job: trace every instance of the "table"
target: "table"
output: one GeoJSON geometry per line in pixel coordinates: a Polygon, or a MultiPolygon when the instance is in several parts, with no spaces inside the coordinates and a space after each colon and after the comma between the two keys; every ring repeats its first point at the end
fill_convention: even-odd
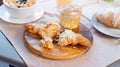
{"type": "MultiPolygon", "coordinates": [[[[95,39],[95,42],[97,39],[100,40],[98,43],[96,43],[95,43],[93,47],[88,53],[83,56],[82,57],[70,60],[60,61],[51,60],[40,57],[37,56],[33,54],[26,49],[24,45],[23,40],[21,41],[23,35],[24,29],[23,30],[23,25],[16,25],[3,22],[5,21],[0,20],[1,22],[0,21],[1,28],[4,33],[9,39],[12,43],[15,48],[21,57],[22,57],[29,67],[33,67],[37,66],[41,67],[48,66],[46,67],[55,66],[53,67],[57,66],[59,67],[62,65],[58,63],[66,63],[66,66],[70,66],[68,65],[70,64],[65,62],[74,61],[70,63],[72,64],[70,65],[73,65],[79,63],[79,64],[84,63],[92,59],[96,60],[100,60],[102,59],[104,62],[101,62],[103,61],[93,61],[93,66],[98,67],[103,67],[107,65],[108,64],[104,64],[104,63],[105,61],[106,63],[109,62],[108,65],[116,60],[118,60],[119,56],[120,55],[116,56],[117,58],[113,58],[114,57],[114,56],[107,57],[107,55],[103,55],[102,57],[105,57],[107,59],[101,58],[101,57],[102,56],[95,57],[92,57],[91,53],[94,54],[105,54],[104,52],[99,52],[97,53],[97,50],[100,50],[104,48],[101,47],[97,49],[95,47],[97,47],[101,45],[99,44],[98,44],[99,43],[109,41],[108,39],[109,39],[115,43],[117,42],[116,39],[114,39],[110,37],[104,35],[98,32],[93,28],[92,28],[95,39]],[[96,65],[96,62],[98,62],[98,64],[102,64],[104,65],[96,65]],[[76,63],[76,61],[80,61],[78,60],[83,60],[85,61],[81,61],[76,63]],[[16,43],[20,40],[20,42],[23,42],[18,44],[19,43],[16,43]],[[19,30],[14,30],[16,28],[19,30]],[[104,40],[101,40],[99,38],[101,38],[104,40]],[[112,58],[114,59],[110,59],[109,61],[109,58],[112,58]],[[16,37],[17,35],[17,39],[15,39],[16,37]],[[13,32],[8,31],[10,30],[13,32]],[[25,55],[27,54],[30,56],[25,55]],[[114,61],[111,60],[115,59],[114,60],[114,61]],[[13,29],[8,29],[11,28],[13,29]],[[98,36],[100,37],[95,37],[98,36]],[[17,49],[20,48],[22,49],[17,49]],[[30,62],[28,61],[31,60],[30,62]],[[55,63],[50,63],[53,62],[55,63]],[[41,64],[44,63],[46,64],[41,64]],[[49,65],[44,65],[47,64],[49,65]],[[7,25],[9,26],[6,26],[7,25]],[[14,37],[11,37],[12,36],[14,37]],[[15,41],[16,40],[18,41],[15,41]],[[25,50],[22,50],[23,49],[25,50]],[[25,52],[27,53],[24,53],[25,52]],[[91,57],[88,57],[89,56],[91,57]],[[39,65],[36,65],[37,64],[39,65]]],[[[92,16],[96,11],[102,7],[104,6],[102,6],[100,7],[99,4],[97,7],[99,6],[97,9],[95,4],[94,6],[90,7],[85,7],[87,8],[83,9],[85,16],[86,16],[91,19],[92,16]],[[92,9],[91,10],[91,11],[88,10],[92,9]],[[91,15],[89,15],[90,13],[91,15]]],[[[53,1],[55,0],[51,0],[51,2],[48,0],[44,1],[46,2],[42,1],[41,1],[40,5],[47,11],[47,10],[51,10],[51,12],[55,13],[52,10],[55,8],[54,5],[52,5],[50,6],[54,8],[45,9],[49,6],[43,6],[46,5],[55,3],[53,1]]],[[[119,49],[119,47],[114,46],[110,45],[111,46],[110,48],[115,51],[116,50],[112,47],[115,47],[118,51],[119,49]]],[[[103,46],[106,48],[108,48],[107,45],[108,47],[110,43],[108,43],[103,46]]],[[[83,65],[81,66],[87,67],[87,65],[83,65]]],[[[88,65],[91,65],[89,61],[88,65]]],[[[115,54],[117,55],[116,52],[115,54]]]]}
{"type": "MultiPolygon", "coordinates": [[[[26,67],[26,65],[22,59],[16,51],[15,49],[9,41],[5,36],[1,30],[0,31],[0,46],[1,44],[0,49],[0,61],[2,61],[11,65],[19,67],[26,67]]],[[[2,5],[2,0],[0,0],[0,5],[2,5]]]]}
{"type": "Polygon", "coordinates": [[[19,55],[18,54],[12,45],[9,41],[3,34],[0,30],[0,46],[1,44],[0,49],[0,61],[3,61],[11,65],[12,65],[20,67],[26,67],[26,65],[19,55]]]}

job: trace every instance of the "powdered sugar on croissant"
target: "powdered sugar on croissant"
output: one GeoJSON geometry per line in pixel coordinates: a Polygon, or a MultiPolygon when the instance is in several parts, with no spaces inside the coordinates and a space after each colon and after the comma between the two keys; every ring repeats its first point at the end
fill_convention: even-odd
{"type": "Polygon", "coordinates": [[[110,27],[119,28],[120,28],[120,7],[114,8],[116,7],[110,7],[106,9],[101,11],[102,12],[98,12],[96,17],[97,17],[98,20],[102,23],[110,27]]]}
{"type": "Polygon", "coordinates": [[[66,46],[70,44],[72,44],[73,40],[76,40],[77,36],[74,32],[71,31],[73,30],[66,30],[60,34],[58,44],[61,46],[66,46]]]}
{"type": "Polygon", "coordinates": [[[115,27],[120,28],[120,7],[116,8],[118,9],[115,9],[114,17],[113,22],[114,22],[113,27],[115,27]]]}
{"type": "Polygon", "coordinates": [[[42,38],[49,37],[53,38],[55,36],[60,34],[60,26],[58,24],[54,23],[49,23],[45,25],[41,24],[37,24],[31,23],[30,24],[26,24],[25,27],[26,32],[29,33],[29,34],[34,36],[35,37],[41,37],[42,38]]]}
{"type": "Polygon", "coordinates": [[[71,44],[72,45],[77,45],[78,44],[84,46],[91,47],[91,42],[86,38],[80,34],[77,34],[75,33],[71,30],[65,30],[64,32],[60,34],[59,38],[58,45],[62,46],[66,46],[71,44]]]}
{"type": "MultiPolygon", "coordinates": [[[[55,23],[49,23],[43,27],[46,29],[46,34],[45,32],[46,36],[53,38],[55,36],[60,34],[60,29],[61,29],[59,25],[55,23]]],[[[45,36],[44,35],[44,37],[45,37],[45,36]]]]}
{"type": "Polygon", "coordinates": [[[46,48],[52,50],[53,50],[54,46],[52,42],[53,40],[49,37],[45,37],[44,39],[40,40],[40,46],[44,48],[46,48]]]}
{"type": "Polygon", "coordinates": [[[39,35],[38,34],[38,33],[40,29],[44,29],[44,25],[42,24],[28,23],[30,24],[26,24],[25,27],[26,33],[38,39],[39,39],[43,36],[39,35]]]}

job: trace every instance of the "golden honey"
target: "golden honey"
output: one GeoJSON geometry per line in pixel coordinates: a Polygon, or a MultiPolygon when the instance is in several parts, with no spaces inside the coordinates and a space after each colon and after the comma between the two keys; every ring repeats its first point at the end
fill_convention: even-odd
{"type": "Polygon", "coordinates": [[[64,7],[66,8],[62,10],[60,16],[60,22],[62,26],[62,27],[73,30],[74,32],[78,32],[78,28],[80,21],[81,12],[80,8],[77,7],[77,9],[75,5],[74,7],[68,6],[70,7],[64,7]]]}

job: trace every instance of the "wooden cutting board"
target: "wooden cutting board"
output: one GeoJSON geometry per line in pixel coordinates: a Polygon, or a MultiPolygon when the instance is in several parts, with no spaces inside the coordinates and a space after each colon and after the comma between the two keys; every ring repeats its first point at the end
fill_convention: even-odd
{"type": "MultiPolygon", "coordinates": [[[[46,58],[53,59],[69,59],[77,57],[82,55],[86,53],[90,48],[91,47],[78,46],[76,46],[72,47],[74,46],[61,47],[56,45],[54,51],[52,52],[46,51],[41,48],[39,42],[41,41],[39,40],[38,40],[26,34],[26,31],[24,37],[26,47],[31,51],[36,54],[46,58]]],[[[80,24],[79,27],[79,32],[82,32],[80,33],[91,41],[89,42],[93,42],[93,37],[91,32],[87,27],[82,24],[80,24]]]]}

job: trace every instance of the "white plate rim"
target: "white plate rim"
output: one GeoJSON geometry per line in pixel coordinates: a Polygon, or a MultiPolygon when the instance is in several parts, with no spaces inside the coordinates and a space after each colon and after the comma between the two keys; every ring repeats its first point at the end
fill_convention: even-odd
{"type": "Polygon", "coordinates": [[[33,20],[32,17],[29,17],[29,18],[19,19],[19,18],[12,18],[12,17],[8,16],[6,18],[3,17],[3,15],[5,15],[5,14],[10,14],[7,12],[6,9],[4,8],[4,5],[2,5],[0,6],[0,11],[4,11],[4,13],[2,13],[2,15],[0,15],[0,17],[4,21],[9,23],[13,23],[13,24],[26,24],[26,23],[30,23],[35,21],[39,19],[44,15],[44,11],[43,8],[41,8],[40,6],[37,8],[36,12],[34,13],[34,15],[31,15],[35,17],[33,20]],[[9,17],[12,18],[13,20],[18,20],[18,22],[15,22],[10,20],[6,20],[6,18],[9,18],[9,17]],[[35,15],[36,13],[40,15],[35,15]],[[29,19],[32,19],[30,22],[29,19]],[[27,19],[25,23],[25,19],[27,19]],[[41,11],[38,11],[38,10],[41,10],[41,11]],[[22,20],[22,21],[21,20],[22,20]],[[21,22],[20,21],[21,21],[21,22]]]}

